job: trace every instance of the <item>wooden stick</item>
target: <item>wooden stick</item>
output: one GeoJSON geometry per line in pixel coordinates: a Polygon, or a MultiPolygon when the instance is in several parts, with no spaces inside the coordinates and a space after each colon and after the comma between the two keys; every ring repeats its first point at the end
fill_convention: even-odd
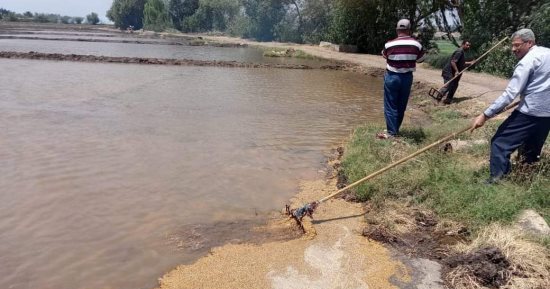
{"type": "Polygon", "coordinates": [[[504,38],[487,51],[479,57],[472,62],[469,66],[465,68],[448,81],[438,90],[437,89],[438,92],[445,87],[472,66],[489,53],[497,47],[502,43],[510,37],[507,36],[504,38]]]}
{"type": "MultiPolygon", "coordinates": [[[[440,144],[448,140],[453,138],[462,133],[468,130],[472,129],[472,125],[465,127],[459,131],[451,134],[411,154],[395,162],[390,164],[385,167],[380,169],[357,181],[317,201],[319,203],[324,202],[345,191],[354,187],[387,171],[395,167],[400,164],[405,162],[440,144]]],[[[499,114],[504,112],[518,105],[520,101],[518,101],[511,104],[502,110],[499,114]]]]}

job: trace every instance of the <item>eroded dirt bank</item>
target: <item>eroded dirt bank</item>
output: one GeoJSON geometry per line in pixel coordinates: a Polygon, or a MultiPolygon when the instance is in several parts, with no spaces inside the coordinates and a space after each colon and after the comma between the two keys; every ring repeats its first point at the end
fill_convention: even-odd
{"type": "Polygon", "coordinates": [[[280,64],[260,63],[252,63],[232,61],[203,60],[181,59],[144,58],[134,57],[116,57],[104,56],[84,55],[68,54],[50,53],[28,52],[0,52],[0,58],[19,59],[47,60],[66,61],[91,62],[118,63],[144,64],[161,65],[209,66],[241,68],[271,68],[294,69],[311,69],[311,67],[306,65],[280,64]]]}

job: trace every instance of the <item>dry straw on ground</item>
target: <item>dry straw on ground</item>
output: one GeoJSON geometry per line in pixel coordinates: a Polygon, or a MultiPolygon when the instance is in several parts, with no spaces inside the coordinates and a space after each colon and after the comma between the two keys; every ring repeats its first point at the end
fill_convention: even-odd
{"type": "MultiPolygon", "coordinates": [[[[512,227],[507,227],[497,224],[493,224],[482,231],[476,239],[470,244],[466,245],[462,244],[457,246],[456,249],[464,253],[468,253],[484,247],[495,247],[500,249],[510,264],[507,273],[510,277],[505,285],[500,288],[509,289],[537,289],[550,288],[550,255],[544,247],[525,238],[520,231],[512,227]]],[[[450,273],[452,277],[450,279],[455,281],[453,285],[458,289],[475,288],[485,288],[476,282],[472,277],[468,275],[464,267],[459,266],[450,273]]]]}

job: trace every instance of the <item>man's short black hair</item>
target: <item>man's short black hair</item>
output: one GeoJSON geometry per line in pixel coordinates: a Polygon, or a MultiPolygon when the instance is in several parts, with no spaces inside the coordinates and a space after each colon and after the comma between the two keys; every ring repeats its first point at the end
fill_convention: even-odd
{"type": "Polygon", "coordinates": [[[471,44],[472,43],[468,40],[470,39],[463,39],[462,41],[462,45],[463,45],[468,42],[469,43],[471,44]]]}

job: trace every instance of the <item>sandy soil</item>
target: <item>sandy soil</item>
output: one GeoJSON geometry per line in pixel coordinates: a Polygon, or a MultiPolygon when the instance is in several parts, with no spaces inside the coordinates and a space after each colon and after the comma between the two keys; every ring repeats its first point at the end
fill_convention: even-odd
{"type": "MultiPolygon", "coordinates": [[[[309,229],[308,234],[299,239],[283,242],[275,242],[258,245],[228,245],[212,250],[210,255],[191,265],[180,266],[160,279],[160,288],[166,289],[179,288],[307,288],[313,289],[346,288],[398,288],[390,282],[390,278],[403,283],[410,283],[411,279],[406,266],[394,259],[386,248],[361,236],[360,231],[364,225],[362,204],[350,203],[339,198],[322,204],[316,212],[313,223],[314,232],[309,229]]],[[[329,194],[336,189],[335,182],[316,181],[302,184],[300,193],[292,202],[294,207],[329,194]]],[[[294,220],[281,218],[281,222],[267,225],[270,226],[295,226],[294,220]]]]}
{"type": "MultiPolygon", "coordinates": [[[[267,243],[260,245],[228,245],[213,249],[209,255],[190,265],[180,266],[159,279],[159,289],[186,288],[274,288],[278,289],[297,288],[323,289],[340,288],[442,288],[438,264],[424,259],[409,259],[397,256],[379,243],[370,241],[361,235],[361,231],[366,225],[364,221],[364,210],[360,204],[347,202],[341,199],[334,199],[322,204],[317,210],[312,224],[316,234],[306,235],[300,239],[267,243]]],[[[458,110],[464,111],[473,116],[480,112],[504,90],[508,80],[484,74],[467,72],[462,78],[456,97],[460,102],[453,104],[458,110]]],[[[385,61],[381,56],[341,53],[315,46],[277,43],[261,43],[233,38],[217,36],[201,36],[205,39],[219,42],[238,43],[261,46],[299,49],[312,55],[361,65],[364,69],[385,69],[385,61]]],[[[319,181],[302,184],[301,191],[292,202],[294,208],[327,195],[336,190],[335,180],[319,181]]],[[[413,78],[429,87],[440,88],[442,81],[439,71],[420,65],[413,78]]],[[[267,230],[271,226],[293,226],[282,215],[280,223],[267,225],[267,230]]]]}

